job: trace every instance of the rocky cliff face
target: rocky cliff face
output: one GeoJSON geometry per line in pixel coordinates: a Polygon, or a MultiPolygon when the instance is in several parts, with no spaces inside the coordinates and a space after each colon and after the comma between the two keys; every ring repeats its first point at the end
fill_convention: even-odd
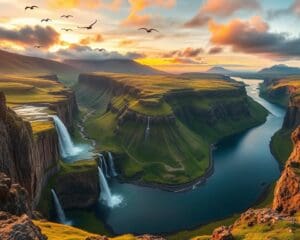
{"type": "Polygon", "coordinates": [[[273,209],[286,214],[292,214],[300,210],[300,126],[293,133],[292,137],[294,144],[294,149],[291,155],[279,180],[276,185],[275,194],[273,205],[273,209]]]}
{"type": "MultiPolygon", "coordinates": [[[[6,105],[5,97],[3,93],[0,93],[0,170],[8,175],[11,179],[13,183],[20,183],[28,192],[34,207],[38,203],[42,189],[45,185],[49,177],[50,177],[58,171],[59,167],[59,161],[58,138],[55,129],[44,131],[34,136],[33,135],[31,127],[29,123],[24,121],[19,117],[10,109],[6,105]]],[[[59,104],[54,108],[58,111],[58,116],[62,118],[66,125],[70,127],[72,126],[72,120],[77,109],[76,101],[74,95],[70,93],[70,98],[66,98],[66,100],[59,104]]]]}
{"type": "Polygon", "coordinates": [[[100,191],[97,171],[96,167],[88,171],[80,172],[75,172],[63,175],[57,177],[56,182],[59,183],[55,185],[55,190],[60,199],[61,203],[65,209],[80,208],[86,208],[91,206],[95,204],[98,200],[100,191]]]}
{"type": "Polygon", "coordinates": [[[289,105],[287,111],[284,121],[283,126],[284,128],[293,129],[300,125],[300,103],[297,103],[292,100],[291,100],[289,105]]]}

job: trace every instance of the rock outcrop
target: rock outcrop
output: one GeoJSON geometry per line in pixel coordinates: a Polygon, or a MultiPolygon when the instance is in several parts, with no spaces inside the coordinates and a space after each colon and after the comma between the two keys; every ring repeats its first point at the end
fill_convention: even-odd
{"type": "Polygon", "coordinates": [[[292,135],[292,137],[294,144],[294,149],[289,159],[286,164],[285,168],[279,180],[276,185],[275,194],[273,205],[273,209],[283,213],[292,214],[300,210],[300,127],[298,127],[292,135]]]}
{"type": "Polygon", "coordinates": [[[60,199],[62,205],[64,209],[81,208],[86,208],[91,206],[95,204],[98,200],[100,191],[97,171],[96,166],[95,168],[87,171],[79,172],[75,172],[62,175],[57,177],[56,182],[59,183],[54,186],[55,190],[60,199]]]}
{"type": "Polygon", "coordinates": [[[27,191],[22,187],[18,184],[12,184],[12,182],[10,178],[5,174],[0,172],[0,211],[3,211],[11,213],[11,214],[19,216],[23,214],[26,214],[30,216],[32,215],[32,210],[31,205],[27,191]]]}
{"type": "Polygon", "coordinates": [[[214,230],[212,235],[211,240],[232,240],[234,239],[231,233],[231,229],[230,227],[222,226],[214,230]]]}
{"type": "Polygon", "coordinates": [[[0,212],[0,239],[7,240],[46,240],[47,238],[46,236],[42,234],[40,229],[36,226],[33,223],[27,215],[17,216],[12,215],[6,212],[0,212]]]}

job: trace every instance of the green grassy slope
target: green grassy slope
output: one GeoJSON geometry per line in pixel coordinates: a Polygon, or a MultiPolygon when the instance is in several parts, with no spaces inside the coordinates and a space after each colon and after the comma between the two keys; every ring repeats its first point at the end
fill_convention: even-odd
{"type": "Polygon", "coordinates": [[[140,180],[145,183],[178,184],[186,183],[203,176],[210,164],[210,145],[224,137],[244,130],[264,122],[267,114],[266,110],[246,96],[241,84],[221,79],[191,78],[164,76],[141,76],[118,74],[94,74],[91,79],[85,81],[83,75],[76,89],[78,100],[84,113],[95,111],[85,124],[90,137],[96,140],[99,151],[110,151],[118,155],[117,166],[122,172],[123,177],[131,179],[140,180]],[[150,116],[150,129],[149,134],[146,138],[147,120],[150,116]]]}

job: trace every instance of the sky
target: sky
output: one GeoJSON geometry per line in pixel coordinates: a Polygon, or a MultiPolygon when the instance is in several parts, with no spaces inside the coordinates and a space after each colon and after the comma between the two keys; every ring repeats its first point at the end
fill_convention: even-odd
{"type": "Polygon", "coordinates": [[[284,64],[300,67],[300,0],[152,0],[0,0],[0,49],[27,55],[54,59],[60,61],[67,59],[132,59],[143,64],[149,65],[162,70],[175,73],[204,71],[216,65],[239,71],[253,71],[276,64],[284,64]],[[141,27],[156,28],[159,32],[146,33],[141,27]],[[90,30],[78,28],[91,25],[97,19],[97,23],[90,30]],[[39,6],[33,10],[24,8],[33,5],[39,6]],[[45,18],[51,18],[49,22],[40,22],[45,18]],[[73,16],[69,18],[60,17],[69,14],[73,16]],[[97,51],[97,48],[104,48],[106,51],[97,51]],[[67,32],[62,29],[73,29],[67,32]]]}

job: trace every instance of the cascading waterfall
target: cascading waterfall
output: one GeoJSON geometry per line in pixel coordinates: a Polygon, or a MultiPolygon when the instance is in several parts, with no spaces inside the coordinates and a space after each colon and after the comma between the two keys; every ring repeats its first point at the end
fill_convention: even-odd
{"type": "Polygon", "coordinates": [[[105,158],[102,154],[99,155],[100,159],[101,169],[104,170],[102,171],[106,173],[105,174],[106,178],[110,178],[109,171],[108,173],[109,169],[105,158]]]}
{"type": "Polygon", "coordinates": [[[147,126],[145,132],[145,139],[146,141],[148,137],[150,132],[150,118],[148,115],[147,120],[147,126]]]}
{"type": "Polygon", "coordinates": [[[122,203],[123,199],[123,197],[118,195],[112,195],[107,181],[105,177],[101,168],[99,167],[98,166],[98,171],[100,187],[101,192],[100,195],[100,200],[102,200],[108,207],[113,208],[120,205],[122,203]]]}
{"type": "Polygon", "coordinates": [[[67,220],[66,216],[65,215],[64,211],[61,205],[57,195],[55,191],[53,190],[55,189],[51,189],[51,191],[53,198],[55,206],[57,216],[60,223],[68,225],[71,225],[71,222],[67,220]]]}
{"type": "Polygon", "coordinates": [[[74,146],[74,145],[71,138],[69,133],[63,122],[62,122],[58,116],[52,116],[53,120],[54,120],[58,135],[59,139],[59,144],[61,155],[64,158],[71,157],[79,154],[81,150],[81,148],[74,146]]]}
{"type": "Polygon", "coordinates": [[[111,152],[108,152],[109,162],[111,174],[114,178],[115,177],[118,175],[115,169],[113,156],[112,156],[111,152]]]}

